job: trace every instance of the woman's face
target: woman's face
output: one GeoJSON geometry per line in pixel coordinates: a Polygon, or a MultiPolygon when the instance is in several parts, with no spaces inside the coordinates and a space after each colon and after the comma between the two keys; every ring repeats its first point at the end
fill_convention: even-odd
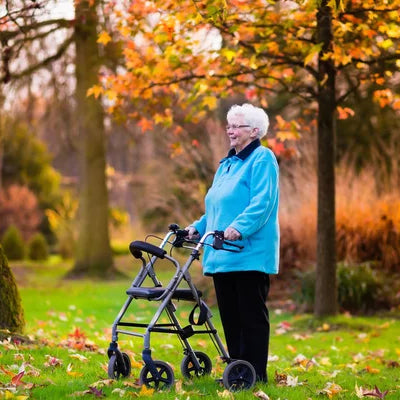
{"type": "Polygon", "coordinates": [[[226,130],[229,138],[231,147],[235,148],[237,154],[242,150],[257,137],[257,128],[251,128],[249,124],[246,123],[243,115],[233,115],[228,121],[226,130]]]}

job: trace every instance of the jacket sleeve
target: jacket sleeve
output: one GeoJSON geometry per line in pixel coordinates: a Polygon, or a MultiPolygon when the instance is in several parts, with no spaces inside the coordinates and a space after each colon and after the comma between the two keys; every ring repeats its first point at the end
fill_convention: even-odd
{"type": "Polygon", "coordinates": [[[206,226],[206,214],[204,214],[197,220],[190,225],[193,226],[194,226],[201,236],[205,234],[206,226]]]}
{"type": "Polygon", "coordinates": [[[230,225],[240,233],[243,240],[258,231],[268,220],[273,210],[278,207],[279,199],[279,175],[277,163],[273,160],[269,159],[256,162],[253,166],[250,175],[250,201],[246,208],[238,215],[230,225]]]}

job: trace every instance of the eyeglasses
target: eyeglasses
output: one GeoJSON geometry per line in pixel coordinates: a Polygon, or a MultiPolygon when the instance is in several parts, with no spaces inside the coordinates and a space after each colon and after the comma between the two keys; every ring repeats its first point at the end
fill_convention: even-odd
{"type": "Polygon", "coordinates": [[[241,128],[250,127],[250,125],[226,125],[226,130],[232,129],[235,130],[241,128]]]}

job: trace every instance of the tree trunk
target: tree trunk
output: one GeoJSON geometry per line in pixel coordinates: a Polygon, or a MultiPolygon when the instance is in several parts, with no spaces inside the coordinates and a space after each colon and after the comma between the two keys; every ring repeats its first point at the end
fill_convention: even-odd
{"type": "Polygon", "coordinates": [[[92,96],[86,97],[87,90],[97,82],[100,62],[97,40],[97,26],[98,22],[96,8],[97,2],[82,0],[76,3],[76,25],[75,32],[76,54],[76,113],[78,132],[80,139],[80,178],[79,233],[75,265],[69,277],[90,276],[107,277],[114,272],[108,225],[108,215],[109,211],[105,169],[106,165],[105,136],[102,105],[92,96]]]}
{"type": "Polygon", "coordinates": [[[2,175],[3,167],[4,147],[5,126],[5,119],[3,110],[4,98],[3,93],[2,95],[1,85],[0,87],[0,192],[2,189],[2,175]]]}
{"type": "Polygon", "coordinates": [[[328,0],[323,0],[318,10],[317,21],[318,42],[324,44],[319,56],[319,81],[318,104],[319,108],[318,119],[318,206],[317,229],[317,254],[316,281],[314,313],[317,317],[336,314],[337,308],[335,229],[335,110],[335,68],[332,60],[322,60],[325,53],[332,50],[333,39],[332,30],[332,18],[331,9],[327,6],[328,0]]]}
{"type": "Polygon", "coordinates": [[[12,332],[22,333],[24,326],[24,315],[18,290],[15,280],[2,247],[0,246],[0,329],[6,329],[12,332]]]}

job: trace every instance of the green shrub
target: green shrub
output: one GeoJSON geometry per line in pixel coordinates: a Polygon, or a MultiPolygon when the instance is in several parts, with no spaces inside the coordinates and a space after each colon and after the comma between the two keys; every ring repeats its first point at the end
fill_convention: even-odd
{"type": "Polygon", "coordinates": [[[53,209],[47,209],[45,212],[50,228],[57,238],[57,242],[56,251],[65,259],[71,258],[75,254],[75,249],[77,233],[77,219],[78,201],[71,192],[65,191],[59,204],[53,209]]]}
{"type": "Polygon", "coordinates": [[[120,255],[126,255],[130,254],[129,247],[129,243],[123,242],[111,241],[111,247],[113,255],[117,256],[120,255]]]}
{"type": "MultiPolygon", "coordinates": [[[[338,301],[341,310],[353,313],[367,313],[383,309],[388,309],[394,305],[394,297],[386,290],[386,286],[383,277],[378,275],[377,271],[372,268],[371,263],[357,264],[359,265],[338,264],[337,269],[338,301]]],[[[311,311],[314,303],[315,295],[315,271],[313,270],[298,274],[302,285],[296,301],[304,306],[307,311],[311,311]]]]}
{"type": "Polygon", "coordinates": [[[25,255],[25,244],[22,238],[22,236],[19,230],[15,225],[11,225],[6,231],[2,239],[2,243],[4,251],[6,255],[9,260],[22,260],[25,255]]]}
{"type": "Polygon", "coordinates": [[[29,259],[34,260],[46,260],[48,257],[48,245],[46,240],[43,234],[39,233],[36,233],[30,240],[28,244],[28,255],[29,259]]]}

